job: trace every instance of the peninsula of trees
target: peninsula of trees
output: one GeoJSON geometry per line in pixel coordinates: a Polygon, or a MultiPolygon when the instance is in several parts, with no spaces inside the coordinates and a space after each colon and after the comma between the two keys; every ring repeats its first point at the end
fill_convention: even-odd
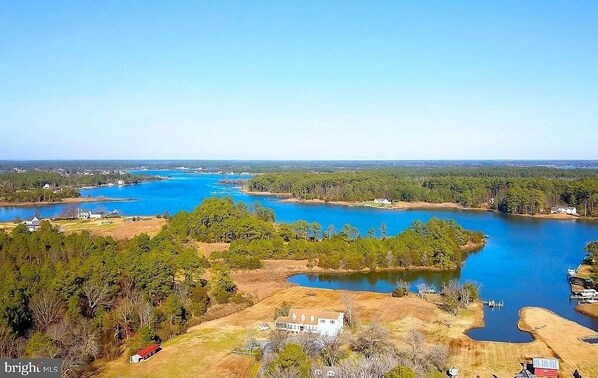
{"type": "Polygon", "coordinates": [[[120,184],[124,185],[135,184],[144,181],[156,179],[150,176],[113,172],[69,172],[35,171],[0,173],[0,203],[12,204],[17,203],[33,203],[58,202],[68,198],[80,198],[79,188],[112,184],[120,184]]]}
{"type": "Polygon", "coordinates": [[[385,198],[392,201],[438,203],[451,202],[467,208],[486,208],[509,214],[523,214],[534,215],[548,212],[552,206],[575,206],[579,214],[586,216],[598,216],[598,169],[562,169],[539,167],[445,167],[441,168],[411,167],[401,168],[357,171],[319,172],[294,172],[270,173],[254,176],[247,184],[247,189],[251,192],[285,193],[299,199],[318,199],[326,201],[370,201],[376,198],[385,198]]]}
{"type": "Polygon", "coordinates": [[[482,233],[465,230],[453,221],[432,219],[426,223],[416,221],[406,230],[395,236],[387,237],[385,225],[381,225],[379,230],[370,229],[366,236],[362,236],[356,228],[346,223],[338,232],[332,224],[323,229],[318,222],[310,223],[302,220],[289,224],[274,224],[274,212],[256,203],[251,211],[242,203],[235,204],[230,198],[208,198],[191,213],[180,212],[168,221],[167,230],[181,238],[190,238],[205,242],[231,242],[229,251],[211,254],[213,259],[223,259],[231,268],[260,268],[262,259],[307,259],[322,268],[352,270],[411,267],[432,267],[442,269],[453,269],[461,264],[466,252],[482,247],[485,241],[482,233]]]}

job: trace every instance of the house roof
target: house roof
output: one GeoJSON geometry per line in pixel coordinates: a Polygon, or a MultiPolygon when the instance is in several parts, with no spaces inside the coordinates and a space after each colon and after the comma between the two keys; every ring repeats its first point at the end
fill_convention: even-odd
{"type": "Polygon", "coordinates": [[[340,312],[327,311],[308,309],[290,309],[288,316],[282,316],[277,318],[276,321],[279,322],[297,323],[313,325],[317,325],[319,319],[330,319],[334,320],[338,319],[341,314],[340,312]]]}
{"type": "Polygon", "coordinates": [[[533,358],[532,363],[533,367],[536,368],[551,369],[558,370],[559,368],[559,362],[557,359],[541,358],[533,358]]]}
{"type": "Polygon", "coordinates": [[[159,344],[154,343],[143,348],[138,351],[137,354],[143,358],[147,358],[148,357],[153,353],[157,351],[160,347],[159,344]]]}

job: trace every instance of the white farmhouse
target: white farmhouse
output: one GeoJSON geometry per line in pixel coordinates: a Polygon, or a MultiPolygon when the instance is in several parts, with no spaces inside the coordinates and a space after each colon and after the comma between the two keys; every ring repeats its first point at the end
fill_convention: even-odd
{"type": "Polygon", "coordinates": [[[390,205],[391,203],[392,202],[385,198],[383,199],[374,199],[374,203],[377,204],[386,205],[390,205]]]}
{"type": "Polygon", "coordinates": [[[554,214],[562,214],[577,215],[577,211],[575,207],[567,206],[556,206],[551,208],[551,213],[554,214]]]}
{"type": "Polygon", "coordinates": [[[323,336],[334,336],[338,334],[342,331],[344,323],[344,313],[340,312],[325,311],[301,309],[290,309],[288,316],[282,316],[277,318],[275,322],[277,329],[295,333],[305,332],[318,333],[323,336]]]}
{"type": "Polygon", "coordinates": [[[39,229],[41,221],[36,217],[34,216],[31,220],[27,221],[25,221],[25,225],[30,232],[37,231],[35,230],[39,229]]]}

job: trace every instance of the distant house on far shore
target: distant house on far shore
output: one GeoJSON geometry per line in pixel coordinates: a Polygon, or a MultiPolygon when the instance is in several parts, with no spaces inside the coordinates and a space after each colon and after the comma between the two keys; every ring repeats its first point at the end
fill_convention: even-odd
{"type": "Polygon", "coordinates": [[[31,220],[27,221],[24,223],[27,228],[30,232],[36,231],[40,226],[40,220],[36,217],[34,216],[31,220]]]}
{"type": "Polygon", "coordinates": [[[390,205],[391,203],[392,202],[385,198],[383,199],[374,199],[373,203],[374,202],[376,204],[386,205],[390,205]]]}
{"type": "Polygon", "coordinates": [[[43,187],[43,189],[50,189],[50,187],[49,183],[46,183],[43,187]]]}
{"type": "Polygon", "coordinates": [[[551,208],[551,213],[554,214],[562,214],[577,215],[577,211],[575,207],[567,206],[556,206],[551,208]]]}

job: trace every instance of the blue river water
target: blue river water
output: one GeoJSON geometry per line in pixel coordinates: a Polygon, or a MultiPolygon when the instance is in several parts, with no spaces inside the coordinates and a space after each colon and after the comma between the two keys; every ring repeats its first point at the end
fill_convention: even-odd
{"type": "MultiPolygon", "coordinates": [[[[504,300],[505,307],[501,310],[484,309],[484,327],[468,331],[474,339],[516,342],[530,341],[532,336],[517,329],[518,311],[524,306],[539,306],[547,308],[562,316],[598,331],[598,320],[576,312],[574,303],[569,301],[569,287],[566,277],[566,269],[576,267],[583,257],[585,244],[598,238],[598,222],[573,220],[546,220],[509,216],[490,212],[449,210],[418,210],[398,211],[317,204],[303,204],[284,202],[272,197],[250,196],[230,186],[220,184],[218,180],[238,178],[242,176],[191,173],[184,171],[146,171],[142,173],[163,176],[165,180],[121,187],[106,187],[81,190],[83,196],[129,198],[134,200],[122,202],[86,203],[79,206],[88,209],[103,207],[109,210],[118,209],[123,215],[154,215],[166,212],[173,214],[181,210],[191,210],[205,198],[211,196],[231,196],[236,201],[244,201],[249,204],[255,201],[273,209],[279,222],[292,222],[299,219],[319,222],[324,229],[331,224],[338,230],[346,223],[356,226],[363,234],[371,227],[378,229],[382,223],[386,224],[390,235],[400,232],[416,219],[424,221],[432,217],[455,220],[465,228],[481,231],[489,236],[488,243],[483,249],[468,256],[460,270],[452,272],[393,272],[359,273],[344,275],[297,275],[289,278],[290,282],[311,287],[391,292],[399,278],[412,282],[412,288],[421,281],[440,287],[443,282],[453,278],[462,281],[471,280],[480,284],[482,299],[504,300]]],[[[44,217],[58,216],[66,205],[19,208],[0,208],[0,220],[27,219],[38,211],[44,217]]]]}

